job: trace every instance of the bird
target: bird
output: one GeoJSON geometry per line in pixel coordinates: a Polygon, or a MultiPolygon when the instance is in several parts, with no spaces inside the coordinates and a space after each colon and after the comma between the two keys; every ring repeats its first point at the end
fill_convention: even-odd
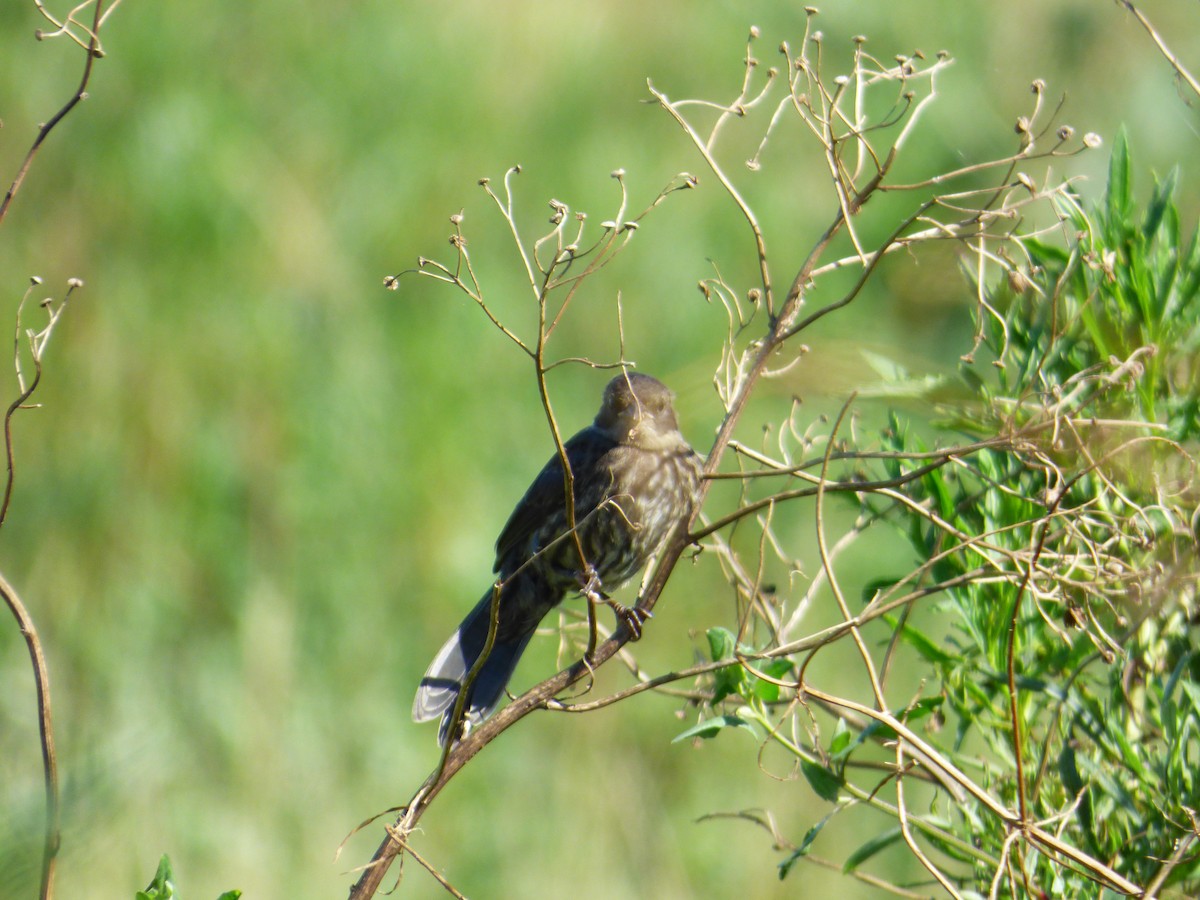
{"type": "Polygon", "coordinates": [[[459,740],[497,708],[520,658],[541,620],[573,590],[610,604],[637,639],[646,613],[618,605],[607,596],[636,575],[692,518],[701,479],[702,461],[680,432],[670,389],[650,375],[625,371],[607,383],[595,421],[562,444],[572,478],[575,530],[572,535],[568,522],[566,483],[560,453],[552,456],[517,503],[495,543],[494,582],[437,653],[421,681],[414,700],[412,718],[418,723],[440,718],[438,744],[459,740]],[[493,645],[469,685],[465,682],[486,648],[495,599],[497,621],[493,645]],[[460,722],[455,722],[456,700],[466,687],[460,722]]]}

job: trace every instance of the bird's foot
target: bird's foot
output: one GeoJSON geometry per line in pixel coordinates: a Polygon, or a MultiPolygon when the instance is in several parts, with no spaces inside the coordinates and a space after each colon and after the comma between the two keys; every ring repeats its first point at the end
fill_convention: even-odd
{"type": "Polygon", "coordinates": [[[616,615],[625,625],[631,640],[636,641],[641,638],[645,621],[652,617],[652,612],[638,607],[627,607],[605,596],[604,602],[611,607],[616,615]]]}
{"type": "Polygon", "coordinates": [[[620,621],[624,623],[631,639],[635,641],[640,639],[645,621],[653,616],[651,612],[637,607],[628,607],[614,600],[603,592],[599,576],[595,569],[589,564],[585,570],[579,573],[578,578],[581,593],[592,603],[603,603],[612,609],[620,621]]]}
{"type": "Polygon", "coordinates": [[[580,587],[580,592],[593,603],[601,602],[610,603],[610,598],[602,590],[602,584],[599,576],[594,567],[589,564],[585,570],[576,574],[580,587]]]}

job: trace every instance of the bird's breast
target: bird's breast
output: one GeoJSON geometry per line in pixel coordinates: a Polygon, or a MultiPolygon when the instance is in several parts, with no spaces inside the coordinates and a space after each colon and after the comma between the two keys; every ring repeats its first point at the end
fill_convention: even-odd
{"type": "Polygon", "coordinates": [[[578,540],[567,532],[565,509],[533,534],[527,552],[543,579],[566,589],[579,584],[585,567],[579,560],[580,547],[588,564],[594,569],[606,591],[614,591],[635,575],[681,522],[690,517],[699,479],[698,457],[685,445],[666,450],[619,446],[607,452],[593,467],[575,470],[575,517],[578,540]]]}
{"type": "Polygon", "coordinates": [[[596,559],[593,563],[606,586],[613,589],[636,574],[682,521],[690,517],[699,479],[699,468],[694,454],[686,446],[681,450],[647,450],[623,447],[613,451],[611,488],[596,512],[594,529],[587,535],[587,542],[596,559]]]}

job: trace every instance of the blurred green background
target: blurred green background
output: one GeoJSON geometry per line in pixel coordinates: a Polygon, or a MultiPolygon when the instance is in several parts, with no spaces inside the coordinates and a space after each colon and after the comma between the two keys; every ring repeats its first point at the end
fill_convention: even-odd
{"type": "MultiPolygon", "coordinates": [[[[556,351],[617,358],[614,297],[622,296],[628,357],[676,388],[685,433],[706,450],[720,411],[709,384],[726,319],[695,290],[717,263],[731,284],[748,285],[754,262],[743,225],[666,114],[645,101],[647,76],[671,97],[733,98],[749,25],[763,29],[755,54],[774,65],[778,41],[800,39],[804,16],[796,4],[614,1],[600,4],[148,3],[126,0],[110,20],[88,98],[50,137],[0,234],[0,324],[10,322],[31,274],[55,297],[73,275],[85,281],[50,344],[39,409],[16,418],[17,496],[0,538],[0,566],[35,615],[49,659],[65,806],[59,897],[130,897],[167,851],[189,899],[241,887],[249,897],[341,897],[381,835],[371,826],[334,862],[336,846],[360,820],[407,799],[437,760],[433,729],[408,721],[413,688],[430,657],[489,581],[492,543],[514,501],[551,451],[527,362],[454,290],[410,275],[393,294],[381,282],[422,255],[450,259],[448,216],[465,208],[468,239],[496,312],[526,336],[536,318],[504,228],[475,182],[519,162],[518,214],[529,235],[544,225],[552,196],[603,221],[617,206],[613,169],[623,167],[635,209],[681,170],[701,173],[701,190],[677,195],[647,220],[629,249],[576,299],[556,351]]],[[[673,700],[646,696],[589,717],[532,716],[475,760],[428,813],[416,845],[471,897],[874,896],[868,888],[810,866],[778,882],[768,835],[743,822],[696,822],[705,813],[769,806],[793,842],[826,811],[804,783],[758,772],[750,738],[734,735],[698,748],[669,742],[686,724],[673,700]]],[[[820,15],[831,70],[847,68],[852,35],[865,34],[876,56],[946,49],[956,58],[905,165],[924,175],[1010,149],[1034,77],[1067,99],[1063,120],[1108,139],[1125,122],[1142,171],[1184,163],[1183,210],[1195,221],[1197,113],[1146,36],[1117,4],[1093,0],[983,4],[828,2],[820,15]]],[[[968,297],[951,253],[891,263],[856,305],[805,335],[813,351],[794,375],[766,390],[827,408],[864,380],[861,348],[886,353],[918,371],[946,368],[969,346],[968,297]]],[[[0,897],[30,896],[36,884],[43,800],[32,681],[22,640],[11,622],[0,633],[0,897]]],[[[33,2],[0,6],[0,176],[10,181],[35,132],[77,83],[82,54],[64,40],[36,43],[33,2]]],[[[813,143],[781,136],[761,173],[737,172],[763,214],[779,277],[787,279],[831,214],[824,165],[813,143]]],[[[707,626],[729,623],[733,604],[711,560],[677,572],[638,655],[655,672],[691,663],[707,626]]],[[[606,375],[578,367],[556,371],[551,388],[568,431],[590,420],[606,375]]],[[[1183,59],[1200,66],[1200,11],[1181,0],[1142,5],[1183,59]]],[[[816,850],[837,861],[874,826],[868,817],[840,819],[816,850]]],[[[554,670],[554,640],[544,639],[528,655],[514,686],[525,687],[554,670]]],[[[1088,174],[1085,194],[1101,189],[1107,151],[1056,164],[1055,175],[1088,174]]],[[[402,890],[409,896],[438,896],[435,883],[411,864],[402,890]]],[[[900,854],[893,878],[921,877],[900,854]]],[[[626,683],[612,667],[599,679],[602,690],[626,683]]]]}

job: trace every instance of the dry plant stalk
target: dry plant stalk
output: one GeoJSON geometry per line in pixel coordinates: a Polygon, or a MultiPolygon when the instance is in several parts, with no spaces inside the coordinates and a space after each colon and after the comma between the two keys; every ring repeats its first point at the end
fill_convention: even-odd
{"type": "MultiPolygon", "coordinates": [[[[0,574],[0,593],[13,616],[26,643],[35,681],[46,803],[46,815],[39,897],[46,900],[53,896],[57,856],[61,840],[58,777],[50,701],[49,674],[40,640],[33,618],[13,588],[0,574]]],[[[38,41],[64,36],[85,50],[85,62],[78,87],[61,108],[40,127],[0,205],[0,224],[5,219],[44,142],[55,128],[86,96],[95,60],[103,56],[99,35],[101,28],[121,1],[88,0],[75,6],[60,22],[41,0],[33,0],[39,13],[56,27],[54,31],[35,33],[38,41]],[[91,8],[90,26],[83,16],[91,8]]],[[[26,408],[41,379],[44,350],[71,294],[83,284],[79,279],[70,279],[66,293],[57,305],[49,298],[40,304],[48,313],[48,321],[40,330],[24,329],[21,316],[29,296],[42,281],[35,276],[18,305],[14,339],[14,366],[18,384],[18,397],[8,406],[4,418],[4,436],[7,476],[0,511],[0,527],[6,521],[15,485],[15,466],[12,420],[18,410],[26,408]],[[28,381],[22,366],[22,341],[35,368],[28,381]]]]}
{"type": "MultiPolygon", "coordinates": [[[[56,861],[61,841],[61,823],[56,755],[51,707],[48,667],[33,618],[15,590],[0,573],[0,593],[13,616],[26,643],[34,676],[46,803],[46,814],[39,898],[47,900],[53,895],[56,861]]],[[[6,522],[14,490],[16,473],[12,423],[17,411],[32,408],[29,402],[41,381],[44,352],[58,322],[75,290],[83,286],[79,279],[69,279],[67,290],[59,302],[46,298],[39,304],[47,312],[47,321],[40,329],[24,328],[21,317],[31,293],[41,284],[41,279],[34,277],[18,305],[14,333],[13,362],[19,393],[4,413],[4,440],[7,474],[0,510],[0,527],[6,522]],[[33,365],[32,377],[27,377],[22,361],[23,350],[33,365]]]]}

